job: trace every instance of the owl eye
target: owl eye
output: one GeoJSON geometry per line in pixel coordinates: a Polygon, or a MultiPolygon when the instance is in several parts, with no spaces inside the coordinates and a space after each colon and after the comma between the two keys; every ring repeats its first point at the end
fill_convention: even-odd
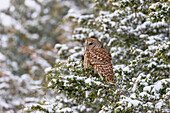
{"type": "Polygon", "coordinates": [[[94,43],[89,43],[89,45],[92,45],[94,43]]]}

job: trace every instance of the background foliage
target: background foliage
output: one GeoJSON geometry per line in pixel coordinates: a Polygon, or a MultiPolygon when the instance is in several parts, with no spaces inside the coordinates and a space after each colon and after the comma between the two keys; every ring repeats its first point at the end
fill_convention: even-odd
{"type": "Polygon", "coordinates": [[[3,1],[1,0],[0,11],[0,96],[0,112],[10,112],[10,113],[23,111],[23,107],[34,103],[43,102],[45,97],[49,99],[53,98],[53,91],[47,92],[41,87],[45,82],[44,74],[44,69],[51,66],[55,64],[55,60],[57,56],[54,47],[55,43],[67,43],[70,39],[73,27],[72,23],[66,22],[62,22],[63,17],[67,14],[68,10],[73,7],[77,8],[86,7],[85,2],[77,1],[79,2],[74,1],[46,0],[11,0],[3,1]],[[43,96],[46,92],[48,95],[43,96]],[[5,7],[6,3],[8,5],[5,7]]]}

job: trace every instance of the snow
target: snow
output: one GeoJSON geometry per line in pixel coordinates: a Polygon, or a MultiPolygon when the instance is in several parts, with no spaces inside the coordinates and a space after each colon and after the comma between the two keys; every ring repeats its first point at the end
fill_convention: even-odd
{"type": "MultiPolygon", "coordinates": [[[[69,57],[68,59],[74,61],[79,61],[80,59],[81,55],[82,57],[84,53],[84,49],[76,46],[77,47],[73,47],[75,48],[69,50],[69,53],[72,53],[69,57]]],[[[79,63],[80,63],[81,62],[79,62],[79,63]]]]}
{"type": "Polygon", "coordinates": [[[141,38],[147,38],[149,36],[145,34],[141,34],[140,37],[141,38]]]}
{"type": "Polygon", "coordinates": [[[160,103],[159,101],[155,106],[155,108],[160,109],[161,109],[161,108],[163,104],[163,103],[160,99],[160,103]]]}
{"type": "Polygon", "coordinates": [[[106,45],[111,46],[112,42],[116,41],[118,39],[114,38],[111,38],[108,44],[106,45]]]}
{"type": "Polygon", "coordinates": [[[66,77],[73,78],[75,77],[78,81],[79,79],[82,80],[84,79],[86,84],[92,85],[92,82],[98,85],[99,85],[103,84],[99,81],[92,80],[95,78],[86,78],[85,80],[85,77],[71,76],[73,77],[70,76],[68,76],[66,77]]]}
{"type": "MultiPolygon", "coordinates": [[[[0,77],[0,96],[1,94],[0,101],[0,108],[3,107],[3,109],[13,109],[13,106],[20,106],[22,104],[26,105],[25,96],[25,94],[28,94],[28,92],[32,92],[34,90],[32,89],[38,88],[35,86],[40,85],[41,82],[40,81],[37,85],[37,82],[32,80],[32,78],[27,74],[22,75],[21,77],[13,75],[12,73],[8,72],[5,73],[7,74],[3,77],[0,77]],[[19,96],[18,94],[19,92],[19,96]]],[[[40,99],[36,97],[38,101],[39,99],[40,101],[40,99]]],[[[35,97],[30,97],[33,98],[35,99],[35,97]]],[[[29,97],[29,95],[26,96],[29,97]]],[[[41,92],[40,90],[39,92],[41,92]]],[[[11,111],[12,113],[12,110],[11,111]]]]}
{"type": "Polygon", "coordinates": [[[85,34],[76,34],[72,36],[73,40],[75,38],[79,40],[86,39],[87,38],[85,34]]]}
{"type": "Polygon", "coordinates": [[[0,52],[0,61],[5,61],[6,60],[6,56],[4,55],[0,52]]]}
{"type": "Polygon", "coordinates": [[[33,0],[25,0],[25,5],[29,7],[38,11],[40,11],[41,7],[33,0]]]}
{"type": "MultiPolygon", "coordinates": [[[[73,17],[77,18],[80,17],[82,12],[76,7],[72,8],[70,8],[67,15],[65,16],[68,17],[73,17]]],[[[76,21],[76,20],[75,19],[75,21],[76,21]]],[[[79,21],[80,21],[80,20],[79,19],[79,21]]]]}
{"type": "Polygon", "coordinates": [[[124,48],[118,47],[112,47],[111,50],[112,53],[111,54],[114,59],[114,55],[115,56],[121,53],[123,49],[124,48]]]}
{"type": "Polygon", "coordinates": [[[92,80],[89,78],[85,80],[85,83],[87,83],[91,85],[92,85],[91,82],[92,80]]]}
{"type": "Polygon", "coordinates": [[[30,97],[26,97],[24,100],[24,101],[28,102],[32,102],[30,101],[34,102],[34,101],[38,102],[40,100],[38,98],[30,97]]]}
{"type": "Polygon", "coordinates": [[[41,10],[41,6],[38,4],[33,0],[25,0],[25,5],[31,9],[36,10],[32,13],[31,17],[33,18],[36,18],[39,14],[41,10]]]}
{"type": "Polygon", "coordinates": [[[145,103],[147,104],[143,104],[143,106],[147,106],[151,108],[155,107],[153,105],[153,103],[149,102],[145,103]]]}
{"type": "MultiPolygon", "coordinates": [[[[160,89],[164,88],[163,85],[163,84],[167,84],[170,83],[170,79],[163,79],[158,81],[153,85],[147,86],[146,85],[143,89],[143,91],[146,92],[150,93],[154,93],[154,96],[151,97],[153,98],[159,99],[160,94],[159,93],[160,89]]],[[[143,96],[144,94],[148,95],[145,93],[143,93],[139,95],[143,96]]]]}
{"type": "Polygon", "coordinates": [[[11,64],[11,65],[16,72],[19,68],[18,67],[18,63],[14,61],[10,62],[11,64]]]}
{"type": "Polygon", "coordinates": [[[72,109],[67,107],[68,108],[63,108],[59,111],[62,112],[72,112],[73,110],[72,109]]]}
{"type": "Polygon", "coordinates": [[[31,37],[33,40],[38,39],[39,39],[39,35],[35,33],[34,34],[33,33],[31,37]]]}
{"type": "Polygon", "coordinates": [[[112,67],[116,70],[119,70],[124,68],[126,66],[123,64],[119,65],[115,65],[112,67]]]}
{"type": "Polygon", "coordinates": [[[152,88],[151,86],[145,86],[143,89],[143,91],[150,92],[152,88]]]}
{"type": "Polygon", "coordinates": [[[167,84],[170,83],[170,79],[164,79],[160,80],[154,84],[154,89],[152,89],[158,91],[163,88],[163,84],[167,84]]]}
{"type": "Polygon", "coordinates": [[[142,76],[146,76],[142,73],[138,74],[140,75],[135,79],[135,82],[132,88],[132,92],[135,92],[136,89],[138,84],[140,81],[142,77],[142,76]]]}
{"type": "Polygon", "coordinates": [[[89,37],[95,36],[94,32],[90,32],[89,35],[89,37]]]}
{"type": "Polygon", "coordinates": [[[146,44],[152,44],[156,42],[156,39],[160,40],[162,39],[158,36],[149,36],[148,39],[150,40],[146,41],[146,44]]]}
{"type": "Polygon", "coordinates": [[[99,96],[102,89],[99,89],[97,95],[99,96]]]}
{"type": "Polygon", "coordinates": [[[136,94],[134,93],[130,95],[130,98],[135,99],[136,98],[136,94]]]}
{"type": "Polygon", "coordinates": [[[85,95],[87,99],[92,91],[85,91],[85,95]]]}
{"type": "Polygon", "coordinates": [[[149,97],[149,94],[145,92],[141,92],[139,95],[139,96],[144,97],[145,96],[149,97]]]}
{"type": "Polygon", "coordinates": [[[100,10],[99,15],[106,15],[110,13],[109,11],[101,11],[100,10]]]}
{"type": "Polygon", "coordinates": [[[148,66],[149,67],[156,66],[157,64],[157,63],[153,61],[149,63],[148,66]]]}
{"type": "Polygon", "coordinates": [[[44,59],[36,54],[32,54],[31,57],[33,61],[37,64],[38,64],[44,69],[48,67],[51,67],[49,63],[48,64],[47,60],[44,59]]]}
{"type": "Polygon", "coordinates": [[[8,85],[10,84],[5,83],[0,83],[0,89],[7,88],[11,87],[8,85]]]}
{"type": "Polygon", "coordinates": [[[21,77],[21,79],[26,80],[31,80],[31,78],[29,74],[23,74],[21,77]]]}
{"type": "Polygon", "coordinates": [[[63,44],[56,44],[54,48],[57,48],[55,49],[60,48],[63,46],[67,46],[63,44]]]}
{"type": "Polygon", "coordinates": [[[8,44],[8,37],[5,35],[0,35],[0,45],[4,48],[6,48],[8,44]]]}
{"type": "Polygon", "coordinates": [[[0,20],[2,24],[3,25],[8,27],[12,27],[10,26],[15,25],[14,22],[15,24],[15,20],[11,17],[6,14],[0,12],[0,20]]]}
{"type": "Polygon", "coordinates": [[[52,67],[46,67],[48,68],[44,68],[46,69],[44,70],[46,74],[52,70],[52,67]]]}
{"type": "Polygon", "coordinates": [[[125,102],[129,103],[128,104],[127,108],[128,107],[130,107],[135,106],[135,107],[139,105],[140,104],[142,104],[142,102],[138,100],[134,100],[130,98],[126,97],[118,102],[117,103],[121,104],[125,102]]]}
{"type": "Polygon", "coordinates": [[[81,110],[79,111],[83,111],[87,108],[86,107],[85,105],[80,105],[77,107],[81,110]]]}
{"type": "Polygon", "coordinates": [[[128,107],[131,107],[133,105],[134,106],[138,106],[139,103],[142,103],[138,100],[129,100],[128,107]]]}
{"type": "Polygon", "coordinates": [[[2,107],[7,108],[7,109],[12,107],[13,106],[6,103],[8,102],[3,101],[5,100],[0,97],[0,105],[2,105],[2,107]]]}
{"type": "Polygon", "coordinates": [[[123,67],[123,71],[125,71],[129,73],[130,72],[132,71],[130,69],[127,65],[124,69],[123,67]]]}
{"type": "Polygon", "coordinates": [[[39,69],[38,66],[32,66],[30,71],[31,73],[35,73],[35,71],[39,69]]]}
{"type": "Polygon", "coordinates": [[[10,4],[10,0],[0,0],[0,11],[3,10],[5,10],[9,8],[10,4]]]}

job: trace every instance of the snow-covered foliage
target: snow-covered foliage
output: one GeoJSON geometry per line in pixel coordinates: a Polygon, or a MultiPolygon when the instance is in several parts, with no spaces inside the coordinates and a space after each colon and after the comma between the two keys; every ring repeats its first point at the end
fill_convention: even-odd
{"type": "Polygon", "coordinates": [[[1,71],[0,75],[0,108],[3,112],[4,111],[14,112],[15,109],[17,111],[23,109],[25,105],[29,105],[30,104],[39,102],[39,100],[41,100],[43,96],[40,96],[44,94],[45,93],[41,90],[34,90],[40,88],[41,88],[41,80],[37,81],[35,81],[27,74],[20,75],[22,76],[21,77],[14,75],[9,71],[5,70],[6,69],[1,70],[3,68],[1,66],[0,72],[1,71]],[[3,74],[2,72],[3,70],[3,74]]]}
{"type": "Polygon", "coordinates": [[[6,5],[2,0],[3,7],[0,7],[0,96],[0,111],[5,112],[72,112],[77,113],[82,112],[93,113],[132,112],[162,112],[166,113],[170,112],[170,61],[170,21],[169,17],[170,11],[170,5],[168,0],[79,0],[7,0],[6,5]],[[88,38],[98,38],[103,44],[106,49],[110,51],[112,58],[115,84],[108,83],[90,68],[84,69],[83,64],[84,41],[88,38]],[[70,34],[74,28],[73,35],[70,34]],[[45,78],[42,76],[45,72],[45,78]]]}
{"type": "Polygon", "coordinates": [[[81,12],[74,9],[70,9],[66,17],[72,21],[76,27],[72,36],[74,40],[73,43],[78,42],[78,44],[71,48],[67,45],[63,44],[56,44],[57,54],[56,64],[51,68],[46,69],[46,75],[49,82],[46,89],[52,89],[58,92],[54,102],[50,101],[47,101],[42,104],[34,104],[29,109],[33,111],[56,112],[95,112],[104,113],[121,112],[119,113],[126,112],[170,112],[170,99],[169,101],[170,93],[170,66],[169,62],[170,54],[170,38],[169,23],[170,5],[167,0],[154,1],[146,0],[95,0],[89,5],[94,11],[90,13],[81,12]],[[111,52],[113,60],[113,64],[114,76],[116,83],[114,84],[107,83],[96,74],[95,74],[91,68],[85,69],[83,67],[83,46],[84,40],[91,37],[97,38],[103,43],[105,48],[111,52]]]}

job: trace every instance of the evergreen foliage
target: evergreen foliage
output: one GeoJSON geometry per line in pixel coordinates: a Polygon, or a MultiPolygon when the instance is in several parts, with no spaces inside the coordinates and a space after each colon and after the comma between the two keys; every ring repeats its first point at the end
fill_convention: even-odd
{"type": "Polygon", "coordinates": [[[92,3],[93,12],[89,13],[82,13],[75,14],[75,12],[72,8],[69,12],[66,17],[72,21],[76,27],[73,36],[74,41],[80,42],[78,46],[71,48],[68,45],[58,44],[54,47],[57,49],[57,56],[56,63],[53,68],[46,70],[48,82],[47,89],[54,89],[57,93],[55,101],[47,101],[43,104],[33,105],[29,110],[35,111],[54,112],[90,112],[94,113],[98,112],[102,113],[107,112],[170,112],[170,106],[169,100],[170,92],[170,80],[169,75],[170,63],[170,56],[169,23],[170,5],[167,0],[156,1],[152,0],[94,0],[92,3]],[[114,84],[107,83],[96,74],[95,75],[92,68],[84,69],[83,66],[83,42],[89,37],[97,38],[103,42],[104,46],[112,53],[114,76],[116,83],[114,84]]]}
{"type": "Polygon", "coordinates": [[[49,113],[54,112],[60,112],[107,113],[117,112],[119,113],[144,112],[165,113],[170,112],[170,34],[170,4],[168,0],[10,0],[10,6],[4,10],[0,9],[0,98],[0,112],[44,112],[49,113]],[[96,38],[101,41],[106,49],[110,51],[112,58],[115,84],[108,83],[90,68],[84,69],[83,64],[84,41],[88,38],[96,38]],[[73,28],[74,30],[71,38],[73,28]]]}

